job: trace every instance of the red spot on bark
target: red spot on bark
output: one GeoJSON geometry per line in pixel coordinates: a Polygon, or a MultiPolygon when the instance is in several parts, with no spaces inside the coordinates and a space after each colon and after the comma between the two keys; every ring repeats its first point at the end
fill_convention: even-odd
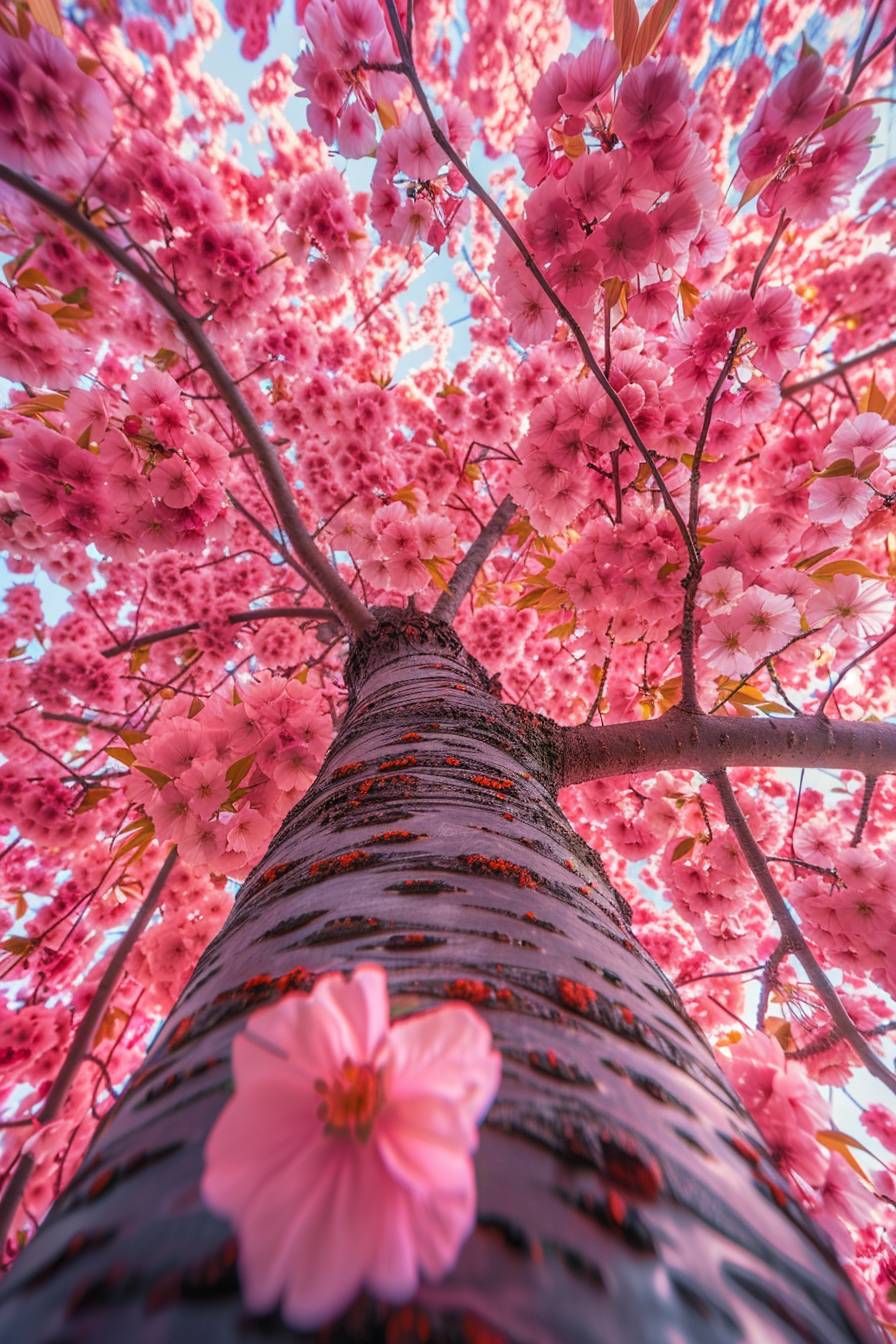
{"type": "Polygon", "coordinates": [[[427,1344],[431,1337],[431,1325],[426,1313],[414,1306],[406,1306],[393,1313],[388,1320],[385,1333],[385,1344],[427,1344]]]}
{"type": "Polygon", "coordinates": [[[511,990],[507,987],[499,989],[496,993],[497,1000],[508,1005],[513,1002],[513,995],[511,990]]]}
{"type": "Polygon", "coordinates": [[[531,921],[536,921],[537,918],[533,911],[528,911],[524,913],[524,918],[531,921]]]}
{"type": "Polygon", "coordinates": [[[352,870],[363,865],[370,857],[364,849],[356,849],[341,855],[311,863],[309,871],[310,878],[324,878],[352,870]]]}
{"type": "Polygon", "coordinates": [[[509,821],[514,821],[514,815],[510,812],[505,811],[501,814],[503,818],[509,821]]]}
{"type": "Polygon", "coordinates": [[[288,871],[291,865],[287,862],[283,862],[272,866],[263,872],[261,879],[264,884],[270,883],[288,871]]]}
{"type": "Polygon", "coordinates": [[[416,833],[406,830],[390,830],[373,835],[364,842],[367,844],[384,843],[400,843],[429,838],[424,834],[416,833]]]}
{"type": "Polygon", "coordinates": [[[479,786],[485,788],[498,792],[505,792],[514,788],[513,781],[506,778],[491,777],[484,775],[474,774],[469,776],[470,780],[479,786]]]}
{"type": "Polygon", "coordinates": [[[348,777],[356,773],[364,767],[365,763],[362,759],[344,764],[336,769],[333,774],[333,779],[340,779],[348,777]]]}
{"type": "Polygon", "coordinates": [[[408,732],[401,736],[400,741],[403,743],[410,743],[422,741],[422,734],[415,732],[408,732]]]}
{"type": "Polygon", "coordinates": [[[394,758],[381,762],[378,767],[378,771],[382,773],[393,770],[399,770],[408,767],[416,766],[417,762],[416,756],[410,754],[400,757],[394,758]]]}
{"type": "Polygon", "coordinates": [[[449,997],[462,999],[475,1004],[480,1004],[488,1001],[492,996],[492,988],[482,981],[464,978],[458,978],[446,984],[446,989],[449,997]]]}
{"type": "Polygon", "coordinates": [[[107,1169],[99,1174],[91,1183],[87,1191],[87,1197],[92,1200],[97,1198],[114,1182],[116,1175],[115,1169],[107,1169]]]}
{"type": "Polygon", "coordinates": [[[194,1015],[191,1014],[180,1021],[172,1034],[167,1047],[168,1051],[172,1051],[178,1047],[189,1033],[194,1021],[194,1015]]]}
{"type": "Polygon", "coordinates": [[[622,1226],[625,1221],[628,1207],[625,1201],[618,1191],[610,1190],[607,1196],[606,1201],[607,1212],[611,1220],[617,1225],[622,1226]]]}
{"type": "Polygon", "coordinates": [[[567,859],[564,863],[564,867],[565,867],[570,871],[574,871],[574,865],[571,860],[567,859]]]}
{"type": "Polygon", "coordinates": [[[618,1135],[605,1132],[600,1135],[606,1176],[617,1185],[642,1199],[655,1200],[663,1188],[663,1175],[658,1162],[653,1156],[639,1151],[630,1141],[622,1140],[618,1135]]]}
{"type": "Polygon", "coordinates": [[[461,765],[460,759],[451,755],[444,756],[444,763],[449,766],[456,767],[461,765]]]}
{"type": "Polygon", "coordinates": [[[754,1165],[758,1165],[761,1159],[761,1155],[756,1147],[738,1135],[731,1135],[729,1141],[737,1153],[747,1161],[754,1165]]]}
{"type": "Polygon", "coordinates": [[[588,1014],[590,1008],[597,998],[596,991],[580,982],[567,978],[558,978],[557,985],[559,995],[562,1002],[568,1007],[582,1014],[588,1014]]]}
{"type": "Polygon", "coordinates": [[[469,1313],[465,1313],[462,1322],[463,1335],[468,1344],[507,1344],[507,1336],[502,1332],[496,1329],[469,1313]]]}
{"type": "Polygon", "coordinates": [[[530,871],[507,860],[492,858],[479,854],[470,854],[461,856],[463,860],[471,869],[484,875],[489,874],[514,877],[521,888],[537,888],[537,882],[530,871]]]}
{"type": "Polygon", "coordinates": [[[632,1010],[626,1006],[620,1008],[622,1019],[629,1025],[632,1025],[635,1020],[635,1016],[632,1010]]]}

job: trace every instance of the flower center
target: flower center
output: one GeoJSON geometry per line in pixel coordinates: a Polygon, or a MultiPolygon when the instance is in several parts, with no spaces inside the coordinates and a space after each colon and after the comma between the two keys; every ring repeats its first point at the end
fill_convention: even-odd
{"type": "Polygon", "coordinates": [[[323,1097],[317,1112],[328,1134],[335,1135],[348,1135],[362,1142],[369,1138],[375,1118],[382,1105],[383,1095],[381,1073],[368,1064],[359,1064],[345,1058],[339,1071],[331,1081],[316,1080],[315,1088],[323,1097]]]}

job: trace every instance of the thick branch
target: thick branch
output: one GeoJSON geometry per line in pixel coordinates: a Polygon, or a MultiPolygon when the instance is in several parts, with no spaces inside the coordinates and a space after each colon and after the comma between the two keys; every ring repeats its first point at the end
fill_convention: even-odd
{"type": "Polygon", "coordinates": [[[440,595],[432,610],[433,617],[451,623],[454,619],[462,601],[471,588],[481,568],[496,545],[515,512],[517,507],[511,496],[507,494],[457,566],[448,584],[447,590],[440,595]]]}
{"type": "Polygon", "coordinates": [[[315,585],[331,604],[336,614],[350,632],[359,633],[373,624],[373,617],[318,549],[298,513],[294,496],[276,453],[204,331],[201,322],[186,311],[177,298],[161,281],[71,204],[27,177],[0,163],[0,179],[30,199],[74,230],[112,260],[118,268],[132,277],[168,314],[210,378],[240,429],[259,466],[271,495],[283,530],[315,585]]]}
{"type": "Polygon", "coordinates": [[[785,941],[801,964],[835,1028],[868,1070],[889,1089],[896,1094],[896,1075],[881,1062],[849,1015],[845,1007],[808,947],[798,923],[792,914],[771,873],[760,848],[738,803],[725,771],[720,769],[708,777],[718,792],[726,819],[752,872],[785,941]]]}
{"type": "Polygon", "coordinates": [[[896,724],[834,720],[815,716],[796,716],[792,718],[747,718],[684,713],[675,709],[655,720],[597,727],[585,725],[560,730],[563,746],[562,783],[566,785],[634,773],[655,773],[662,770],[691,769],[706,775],[727,767],[811,767],[854,770],[867,775],[896,772],[896,724]]]}
{"type": "MultiPolygon", "coordinates": [[[[300,618],[323,619],[332,618],[335,614],[330,608],[298,606],[294,607],[270,607],[229,614],[226,619],[228,623],[235,625],[274,618],[300,618]]],[[[178,626],[147,633],[119,643],[102,650],[102,656],[106,658],[186,634],[201,627],[204,622],[194,621],[178,626]]]]}
{"type": "MultiPolygon", "coordinates": [[[[41,1127],[48,1125],[58,1116],[78,1069],[90,1051],[96,1033],[119,982],[129,955],[159,904],[168,877],[177,859],[177,849],[172,847],[131,923],[116,945],[90,1003],[75,1032],[66,1054],[40,1112],[38,1122],[41,1127]]],[[[30,1153],[23,1153],[9,1178],[0,1201],[0,1247],[5,1245],[12,1221],[34,1166],[34,1160],[30,1153]]]]}
{"type": "Polygon", "coordinates": [[[876,347],[856,354],[836,363],[828,369],[795,383],[781,385],[781,394],[786,397],[792,397],[821,383],[840,376],[855,366],[878,357],[896,348],[896,335],[876,347]]]}

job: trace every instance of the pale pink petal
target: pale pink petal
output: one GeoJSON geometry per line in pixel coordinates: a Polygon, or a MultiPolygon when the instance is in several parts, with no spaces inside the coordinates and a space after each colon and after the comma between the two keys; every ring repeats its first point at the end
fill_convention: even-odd
{"type": "MultiPolygon", "coordinates": [[[[343,1168],[340,1158],[332,1150],[332,1144],[319,1143],[297,1156],[258,1188],[237,1218],[240,1277],[243,1295],[250,1310],[266,1313],[275,1307],[291,1283],[301,1284],[306,1291],[310,1271],[305,1254],[304,1242],[309,1230],[324,1224],[335,1185],[343,1168]]],[[[359,1281],[356,1277],[347,1291],[353,1295],[359,1281]]]]}
{"type": "Polygon", "coordinates": [[[412,1202],[412,1223],[417,1255],[424,1274],[431,1280],[438,1280],[450,1270],[457,1259],[460,1249],[473,1230],[476,1207],[474,1170],[470,1161],[470,1178],[464,1187],[456,1190],[440,1192],[437,1198],[424,1194],[412,1202]]]}
{"type": "Polygon", "coordinates": [[[349,981],[339,973],[323,976],[312,992],[311,1001],[332,1014],[342,1026],[350,1043],[343,1054],[356,1061],[369,1061],[389,1027],[389,1012],[386,974],[380,966],[367,964],[357,968],[349,981]]]}
{"type": "Polygon", "coordinates": [[[202,1185],[204,1198],[219,1212],[236,1212],[270,1170],[275,1170],[297,1151],[304,1151],[322,1132],[317,1117],[318,1097],[285,1073],[254,1080],[250,1094],[239,1090],[224,1107],[206,1143],[205,1158],[206,1165],[202,1185]],[[248,1151],[253,1155],[251,1165],[245,1159],[248,1151]]]}
{"type": "Polygon", "coordinates": [[[390,1182],[388,1209],[388,1225],[384,1224],[385,1235],[379,1236],[366,1278],[366,1284],[373,1293],[387,1301],[398,1302],[407,1300],[416,1290],[418,1279],[419,1241],[413,1215],[414,1202],[408,1192],[390,1182]]]}
{"type": "Polygon", "coordinates": [[[355,1037],[346,1027],[341,1016],[334,1015],[325,1004],[304,996],[292,995],[253,1014],[247,1030],[235,1039],[233,1049],[234,1078],[238,1089],[254,1086],[256,1078],[266,1076],[273,1068],[277,1055],[288,1057],[287,1073],[297,1073],[310,1082],[329,1076],[351,1052],[355,1037]]]}
{"type": "Polygon", "coordinates": [[[491,1032],[482,1018],[467,1004],[448,1004],[429,1012],[397,1022],[390,1031],[390,1048],[392,1063],[390,1086],[391,1095],[396,1098],[428,1091],[450,1099],[461,1106],[470,1124],[477,1123],[493,1101],[500,1081],[500,1054],[492,1048],[491,1032]]]}
{"type": "Polygon", "coordinates": [[[376,1125],[375,1140],[376,1147],[391,1177],[405,1187],[425,1191],[461,1188],[469,1177],[470,1164],[467,1148],[471,1135],[456,1105],[433,1096],[420,1095],[388,1102],[376,1125]]]}
{"type": "Polygon", "coordinates": [[[321,1169],[310,1191],[303,1195],[300,1206],[293,1209],[293,1222],[289,1232],[288,1273],[281,1312],[288,1323],[299,1328],[315,1327],[334,1318],[348,1306],[360,1289],[384,1227],[384,1215],[388,1215],[388,1184],[378,1179],[367,1154],[350,1140],[333,1142],[333,1158],[321,1169]]]}

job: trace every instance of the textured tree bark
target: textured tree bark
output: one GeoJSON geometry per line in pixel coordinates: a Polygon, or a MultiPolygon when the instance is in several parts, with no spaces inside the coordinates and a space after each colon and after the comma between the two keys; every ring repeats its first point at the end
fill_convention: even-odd
{"type": "Polygon", "coordinates": [[[198,1190],[204,1140],[228,1093],[230,1040],[252,1009],[292,989],[308,989],[319,973],[375,959],[387,967],[394,1003],[406,1009],[460,997],[485,1013],[505,1058],[502,1087],[482,1132],[477,1164],[479,1221],[452,1275],[400,1309],[362,1297],[320,1339],[543,1344],[852,1344],[877,1338],[826,1241],[799,1210],[669,983],[630,935],[625,902],[610,887],[596,855],[573,833],[553,799],[561,752],[555,726],[494,699],[486,676],[447,626],[408,612],[382,614],[378,628],[358,639],[348,664],[351,705],[319,777],[278,833],[264,861],[245,883],[229,920],[204,955],[144,1065],[102,1127],[83,1166],[7,1279],[0,1302],[0,1338],[25,1344],[186,1344],[297,1338],[276,1316],[253,1320],[241,1308],[229,1227],[202,1207],[198,1190]]]}

